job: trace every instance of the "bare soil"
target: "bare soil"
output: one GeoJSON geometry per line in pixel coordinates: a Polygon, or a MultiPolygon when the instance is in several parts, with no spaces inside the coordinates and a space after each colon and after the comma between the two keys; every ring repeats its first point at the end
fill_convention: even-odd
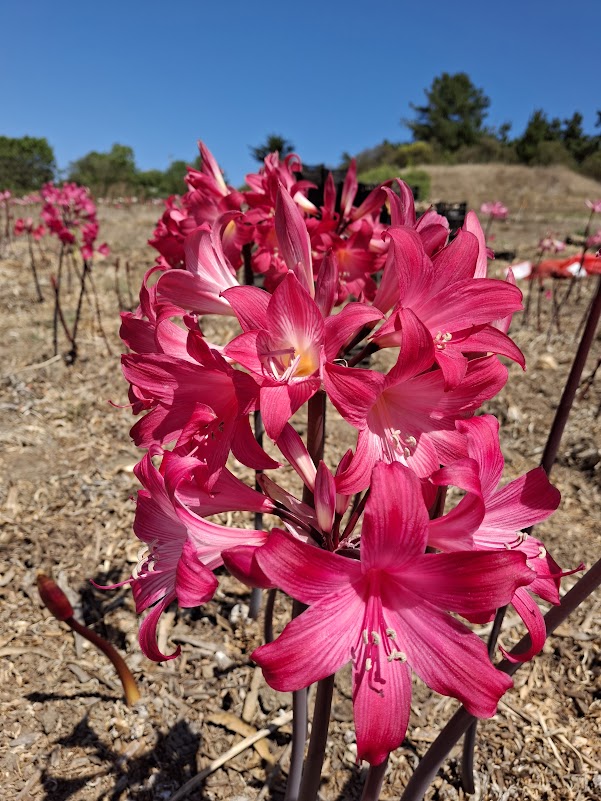
{"type": "MultiPolygon", "coordinates": [[[[155,207],[101,209],[101,230],[115,254],[94,267],[104,326],[113,354],[109,358],[90,307],[85,305],[80,357],[73,367],[52,358],[50,276],[56,254],[45,248],[49,262],[41,267],[45,303],[36,305],[24,243],[14,243],[0,263],[3,290],[0,297],[0,702],[3,724],[0,734],[0,786],[2,799],[147,801],[170,798],[190,778],[250,732],[262,728],[290,706],[290,697],[267,688],[248,656],[261,639],[261,623],[247,620],[249,592],[225,575],[214,600],[200,610],[172,610],[159,631],[165,648],[183,647],[180,659],[158,665],[145,660],[137,645],[138,622],[128,588],[102,592],[90,585],[126,579],[137,560],[138,543],[131,530],[137,484],[131,469],[141,454],[129,441],[130,413],[106,402],[127,403],[126,388],[119,371],[118,307],[113,256],[121,256],[120,295],[127,302],[123,260],[129,259],[135,291],[154,254],[145,244],[159,211],[155,207]],[[69,593],[79,618],[122,651],[139,683],[143,698],[132,710],[125,706],[116,676],[106,659],[52,618],[39,602],[34,581],[39,570],[50,573],[69,593]]],[[[515,687],[502,699],[496,717],[481,724],[477,753],[476,799],[518,799],[588,801],[601,797],[601,673],[600,650],[601,598],[591,597],[547,642],[542,655],[516,672],[515,687]]],[[[573,296],[562,318],[562,330],[547,337],[548,301],[545,297],[542,331],[514,320],[514,336],[528,358],[526,373],[512,364],[507,388],[487,408],[501,419],[507,480],[536,466],[575,350],[574,332],[592,295],[593,283],[587,281],[573,296]]],[[[552,477],[564,497],[557,514],[537,531],[564,569],[598,559],[601,541],[600,375],[573,409],[552,477]]],[[[189,797],[223,801],[282,800],[289,757],[289,724],[210,775],[189,797]]],[[[353,801],[359,798],[365,769],[356,765],[349,672],[345,669],[337,680],[322,791],[324,801],[353,801]]],[[[398,799],[414,767],[458,703],[433,694],[416,680],[410,725],[405,742],[391,758],[382,799],[398,799]]],[[[515,225],[510,220],[498,229],[506,245],[525,248],[545,232],[541,227],[567,225],[560,203],[546,203],[549,193],[538,191],[515,225]]],[[[444,200],[504,198],[496,176],[483,177],[474,167],[466,178],[460,168],[443,181],[442,168],[431,168],[439,173],[444,200]]],[[[426,797],[447,801],[468,798],[460,788],[456,748],[426,797]]],[[[354,441],[347,428],[332,414],[328,432],[328,453],[339,455],[354,441]]],[[[508,648],[524,633],[519,618],[510,614],[501,641],[508,648]]],[[[574,232],[587,221],[583,198],[596,194],[590,190],[569,207],[574,232]]],[[[279,628],[287,621],[289,605],[280,599],[275,613],[279,628]]],[[[599,337],[584,374],[589,375],[601,354],[599,337]]],[[[507,167],[503,186],[518,180],[507,167]]],[[[576,582],[573,575],[564,580],[566,590],[576,582]]]]}

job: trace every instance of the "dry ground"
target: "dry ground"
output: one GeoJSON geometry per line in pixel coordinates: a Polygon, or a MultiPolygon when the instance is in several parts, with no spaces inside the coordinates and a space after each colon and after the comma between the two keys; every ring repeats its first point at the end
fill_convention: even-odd
{"type": "MultiPolygon", "coordinates": [[[[201,611],[177,611],[160,630],[168,648],[181,643],[183,654],[177,661],[155,665],[142,657],[136,643],[137,622],[128,588],[103,593],[90,586],[90,577],[106,583],[127,577],[137,559],[138,544],[131,532],[136,484],[131,468],[141,454],[129,442],[130,412],[113,408],[106,401],[126,402],[126,389],[118,371],[118,313],[112,258],[95,268],[105,325],[115,356],[108,358],[88,307],[82,330],[81,359],[72,367],[51,359],[50,303],[35,305],[23,246],[19,243],[0,264],[1,292],[0,451],[0,701],[3,723],[0,739],[0,782],[2,799],[146,801],[169,798],[189,778],[253,728],[261,728],[291,701],[262,684],[247,656],[261,638],[260,624],[245,620],[248,592],[232,580],[224,579],[215,599],[201,611]],[[122,650],[139,682],[144,698],[133,710],[125,707],[110,664],[41,608],[35,589],[36,571],[50,572],[71,595],[81,619],[122,650]]],[[[495,718],[482,724],[477,757],[477,799],[519,799],[589,801],[601,797],[601,683],[599,653],[601,599],[591,597],[547,643],[542,655],[515,675],[515,688],[506,695],[495,718]]],[[[564,317],[564,333],[550,336],[514,323],[515,337],[527,355],[527,373],[512,365],[507,389],[488,408],[500,417],[508,479],[536,466],[574,350],[574,330],[591,295],[589,283],[564,317]]],[[[600,422],[601,376],[574,408],[553,477],[564,498],[559,512],[538,530],[556,560],[566,568],[598,559],[600,549],[601,485],[600,422]]],[[[281,800],[291,731],[286,725],[260,747],[247,750],[212,775],[190,797],[228,801],[281,800]],[[282,773],[272,772],[272,761],[281,760],[282,773]]],[[[349,675],[344,671],[337,682],[322,796],[325,801],[358,800],[363,772],[356,766],[349,675]]],[[[406,743],[392,756],[382,799],[398,799],[413,767],[458,704],[433,694],[417,682],[406,743]]],[[[102,231],[117,256],[130,258],[137,283],[154,256],[144,244],[157,214],[157,208],[102,209],[102,231]]],[[[457,750],[437,778],[427,798],[449,801],[466,798],[458,782],[457,750]]],[[[522,247],[543,233],[538,215],[521,215],[533,233],[528,241],[522,227],[500,229],[508,245],[522,247]]],[[[337,454],[350,443],[347,430],[332,416],[327,447],[337,454]]],[[[502,642],[508,647],[523,634],[518,618],[510,615],[502,642]]],[[[564,225],[566,218],[551,206],[546,215],[550,226],[564,225]]],[[[585,374],[589,373],[601,352],[598,340],[585,374]]],[[[43,269],[43,287],[49,297],[49,265],[43,269]]],[[[276,611],[281,626],[288,609],[282,602],[276,611]]],[[[586,210],[582,211],[572,230],[582,227],[586,210]]]]}

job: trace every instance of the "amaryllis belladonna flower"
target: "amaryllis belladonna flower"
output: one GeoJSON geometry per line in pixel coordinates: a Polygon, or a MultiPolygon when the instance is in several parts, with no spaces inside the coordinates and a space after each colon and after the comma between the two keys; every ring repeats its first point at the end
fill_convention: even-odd
{"type": "Polygon", "coordinates": [[[507,604],[518,587],[529,584],[534,576],[520,552],[440,554],[426,554],[428,516],[417,477],[401,464],[379,464],[374,469],[361,537],[360,561],[320,550],[276,530],[255,554],[256,563],[266,576],[293,597],[308,605],[308,609],[288,624],[276,642],[259,647],[251,656],[262,668],[269,685],[280,691],[296,690],[328,676],[351,660],[353,665],[353,700],[359,757],[377,765],[403,741],[408,722],[411,696],[410,667],[435,691],[459,698],[471,713],[483,718],[493,716],[500,696],[511,686],[511,679],[491,666],[484,643],[448,612],[463,614],[507,604]]]}

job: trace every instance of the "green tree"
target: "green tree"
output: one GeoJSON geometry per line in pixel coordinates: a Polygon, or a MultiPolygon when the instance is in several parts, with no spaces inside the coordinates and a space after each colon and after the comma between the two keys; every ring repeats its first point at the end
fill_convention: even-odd
{"type": "Polygon", "coordinates": [[[545,113],[542,109],[536,109],[529,119],[525,130],[522,136],[516,140],[516,152],[520,161],[526,164],[534,164],[538,163],[539,156],[542,143],[547,142],[559,141],[560,137],[560,123],[558,129],[557,120],[549,121],[545,113]]]}
{"type": "Polygon", "coordinates": [[[70,165],[68,173],[68,179],[82,185],[88,186],[95,195],[107,196],[112,193],[135,190],[137,180],[137,172],[135,164],[134,152],[131,147],[119,144],[114,144],[108,153],[103,153],[92,151],[70,165]]]}
{"type": "Polygon", "coordinates": [[[412,131],[414,140],[432,143],[447,151],[454,152],[462,146],[475,144],[484,132],[483,125],[487,110],[490,105],[490,100],[481,89],[476,87],[466,73],[450,74],[446,72],[433,80],[431,87],[425,93],[427,102],[423,105],[410,105],[417,114],[417,119],[401,121],[412,131]]]}
{"type": "Polygon", "coordinates": [[[161,197],[164,193],[163,189],[164,173],[160,170],[154,169],[143,171],[139,171],[136,176],[136,192],[145,198],[161,197]]]}
{"type": "Polygon", "coordinates": [[[7,189],[18,192],[26,192],[40,188],[45,183],[54,179],[56,167],[54,153],[46,138],[38,138],[26,136],[19,138],[0,136],[0,190],[7,189]]]}
{"type": "Polygon", "coordinates": [[[251,154],[257,162],[262,163],[267,155],[273,152],[278,152],[281,159],[294,151],[294,144],[280,135],[272,133],[268,135],[265,143],[254,147],[250,147],[251,154]]]}
{"type": "MultiPolygon", "coordinates": [[[[174,160],[167,168],[163,174],[163,178],[161,187],[163,196],[167,196],[175,194],[181,195],[187,191],[187,186],[184,181],[187,171],[187,162],[182,160],[174,160]]],[[[197,164],[200,159],[196,159],[197,164]]]]}

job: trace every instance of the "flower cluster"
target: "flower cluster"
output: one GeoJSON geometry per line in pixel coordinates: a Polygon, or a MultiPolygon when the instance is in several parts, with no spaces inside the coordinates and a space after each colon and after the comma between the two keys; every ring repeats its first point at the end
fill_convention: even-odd
{"type": "Polygon", "coordinates": [[[91,260],[95,251],[101,255],[108,255],[109,251],[108,245],[104,244],[95,249],[95,244],[99,229],[96,217],[97,210],[88,189],[73,183],[66,183],[59,187],[49,182],[43,186],[40,192],[43,204],[40,216],[51,234],[57,237],[63,245],[71,246],[79,244],[83,260],[91,260]]]}
{"type": "Polygon", "coordinates": [[[31,235],[37,242],[43,237],[46,232],[46,229],[43,222],[36,226],[32,217],[28,217],[24,218],[19,218],[15,221],[14,230],[15,237],[25,234],[31,235]]]}
{"type": "Polygon", "coordinates": [[[122,315],[121,336],[130,352],[121,358],[134,414],[144,414],[130,432],[136,444],[148,451],[135,470],[140,483],[133,531],[146,547],[130,579],[138,612],[150,610],[140,628],[143,653],[155,660],[170,659],[156,645],[156,626],[167,604],[194,608],[211,598],[218,583],[213,571],[222,565],[250,586],[278,588],[308,607],[273,641],[252,653],[273,688],[288,691],[306,687],[352,661],[358,756],[378,765],[404,738],[410,710],[411,669],[436,691],[459,698],[475,716],[489,717],[512,680],[491,665],[485,645],[455,614],[475,624],[492,620],[497,608],[511,603],[530,631],[533,645],[524,660],[541,650],[546,632],[535,597],[557,604],[561,571],[542,544],[524,530],[552,514],[560,498],[540,467],[499,488],[503,467],[496,419],[475,413],[504,387],[508,372],[499,355],[525,366],[522,354],[506,332],[523,299],[511,275],[506,282],[487,277],[487,250],[479,219],[469,211],[463,228],[451,235],[446,220],[431,210],[418,219],[409,187],[402,182],[380,186],[356,207],[356,168],[351,165],[339,199],[330,176],[319,208],[309,202],[298,156],[269,155],[259,174],[247,176],[248,192],[228,188],[211,153],[201,144],[202,169],[188,171],[186,195],[170,199],[151,242],[161,255],[142,283],[139,309],[122,315]],[[306,404],[313,418],[327,399],[349,425],[349,448],[337,465],[311,459],[314,442],[304,443],[290,420],[306,404]],[[275,523],[265,531],[224,526],[209,518],[238,510],[270,514],[275,523]],[[226,342],[210,342],[203,333],[203,315],[229,315],[234,336],[226,342]],[[259,411],[278,460],[267,454],[253,436],[249,417],[259,411]],[[231,471],[233,460],[261,472],[258,491],[245,484],[231,471]],[[293,467],[304,485],[303,498],[295,497],[280,479],[285,464],[293,467]],[[262,279],[262,287],[241,283],[237,271],[243,263],[262,279]],[[445,487],[462,489],[463,498],[443,515],[445,487]],[[378,350],[384,371],[361,365],[378,350]],[[386,203],[391,224],[379,221],[386,203]]]}

